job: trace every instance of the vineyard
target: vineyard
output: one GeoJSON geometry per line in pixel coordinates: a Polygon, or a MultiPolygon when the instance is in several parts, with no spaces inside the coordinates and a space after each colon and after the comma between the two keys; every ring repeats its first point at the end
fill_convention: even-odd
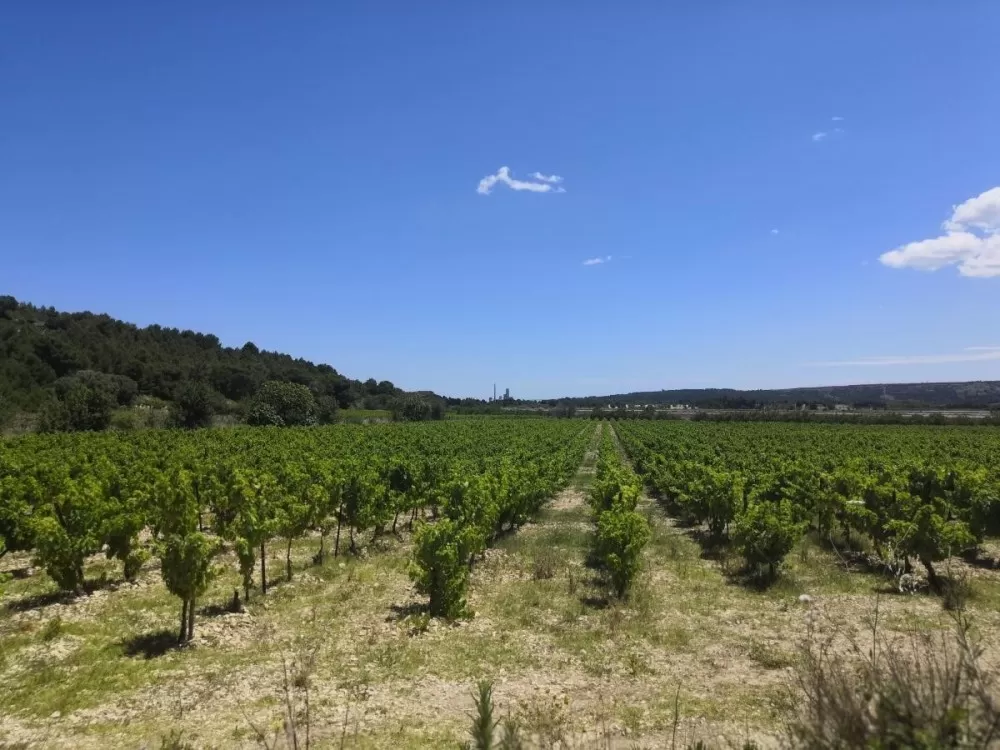
{"type": "Polygon", "coordinates": [[[770,736],[786,711],[788,671],[797,663],[793,641],[814,626],[817,612],[843,632],[864,633],[872,599],[883,596],[881,622],[891,632],[940,629],[946,605],[967,608],[986,637],[1000,636],[1000,572],[991,568],[1000,529],[1000,433],[989,427],[933,427],[475,418],[435,423],[25,436],[0,446],[0,745],[140,746],[180,732],[198,746],[251,745],[304,710],[316,725],[315,746],[431,747],[462,739],[475,680],[494,678],[498,699],[541,744],[563,737],[654,746],[679,730],[687,740],[770,736]]]}
{"type": "Polygon", "coordinates": [[[751,568],[765,567],[770,578],[803,533],[810,531],[829,542],[849,548],[869,546],[884,565],[899,565],[904,575],[911,575],[911,561],[920,561],[932,587],[940,584],[934,564],[960,554],[975,557],[984,538],[1000,534],[1000,436],[992,430],[918,430],[903,428],[870,429],[751,424],[736,426],[701,425],[696,429],[681,425],[629,423],[618,428],[637,468],[653,489],[683,521],[707,525],[711,542],[731,538],[751,568]]]}
{"type": "Polygon", "coordinates": [[[229,542],[237,557],[245,601],[249,598],[259,560],[259,590],[267,594],[267,546],[278,538],[286,547],[285,579],[292,579],[291,546],[309,531],[318,534],[317,564],[324,562],[328,537],[333,533],[333,556],[339,556],[343,534],[347,550],[356,553],[359,536],[395,533],[402,517],[409,527],[428,510],[438,522],[422,529],[417,538],[420,588],[430,595],[431,614],[460,615],[464,588],[462,571],[501,533],[523,523],[573,472],[581,460],[586,437],[580,425],[553,423],[525,429],[513,423],[467,424],[447,428],[274,430],[89,436],[26,439],[9,445],[0,454],[0,538],[4,551],[34,551],[36,560],[63,592],[82,593],[86,587],[84,561],[101,551],[121,563],[124,581],[131,582],[151,554],[158,557],[165,586],[183,602],[179,642],[193,638],[195,605],[208,586],[220,545],[229,542]]]}

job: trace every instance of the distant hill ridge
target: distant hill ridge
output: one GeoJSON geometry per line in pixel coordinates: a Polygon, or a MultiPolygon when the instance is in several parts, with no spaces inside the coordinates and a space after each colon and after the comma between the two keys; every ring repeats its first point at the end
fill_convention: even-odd
{"type": "Polygon", "coordinates": [[[813,404],[830,406],[844,404],[856,407],[907,409],[931,408],[936,409],[1000,409],[1000,381],[972,381],[937,383],[887,383],[760,390],[714,389],[681,389],[637,392],[591,397],[560,399],[560,402],[592,407],[625,404],[643,404],[662,405],[685,404],[706,408],[754,408],[813,404]]]}
{"type": "MultiPolygon", "coordinates": [[[[67,313],[22,302],[11,296],[0,296],[0,421],[19,411],[35,411],[52,398],[58,381],[78,372],[90,370],[121,377],[136,395],[172,401],[183,384],[194,381],[208,384],[218,396],[232,402],[245,402],[268,379],[307,385],[316,396],[335,400],[340,407],[384,408],[403,392],[387,380],[354,380],[341,375],[332,367],[276,352],[262,351],[250,341],[238,348],[223,346],[216,336],[154,325],[142,328],[99,313],[84,312],[67,313]]],[[[679,389],[548,400],[539,403],[590,406],[650,404],[655,405],[687,404],[704,408],[727,409],[845,404],[855,407],[914,409],[1000,409],[1000,380],[939,383],[895,383],[761,390],[715,389],[679,389]]],[[[448,398],[449,406],[476,408],[487,406],[485,400],[448,398]]]]}

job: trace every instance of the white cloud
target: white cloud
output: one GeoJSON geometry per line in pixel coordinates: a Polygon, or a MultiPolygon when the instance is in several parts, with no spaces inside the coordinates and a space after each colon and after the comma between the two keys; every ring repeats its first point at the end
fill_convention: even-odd
{"type": "Polygon", "coordinates": [[[989,190],[954,207],[952,216],[942,224],[945,234],[933,238],[912,242],[882,254],[879,259],[883,264],[893,268],[911,268],[928,271],[935,271],[950,265],[957,265],[960,275],[983,278],[1000,276],[1000,186],[989,190]]]}
{"type": "Polygon", "coordinates": [[[883,264],[896,268],[908,267],[932,271],[957,262],[963,262],[975,254],[981,242],[980,238],[968,232],[955,232],[938,237],[909,243],[901,247],[883,254],[880,259],[883,264]]]}
{"type": "MultiPolygon", "coordinates": [[[[819,143],[826,140],[843,136],[846,132],[844,128],[838,125],[828,130],[823,130],[815,132],[811,137],[814,143],[819,143]]],[[[832,121],[838,123],[842,122],[844,118],[835,116],[831,118],[832,121]]]]}
{"type": "Polygon", "coordinates": [[[927,355],[913,355],[866,357],[855,360],[807,363],[808,366],[823,367],[862,366],[884,366],[961,363],[1000,360],[1000,347],[968,347],[959,353],[927,355]]]}
{"type": "Polygon", "coordinates": [[[558,175],[553,175],[547,176],[537,171],[532,173],[531,177],[542,182],[549,183],[553,183],[553,184],[562,182],[563,178],[558,175]]]}
{"type": "Polygon", "coordinates": [[[537,179],[542,178],[540,182],[518,180],[512,177],[508,167],[502,166],[495,174],[484,177],[479,183],[477,190],[478,194],[486,195],[490,194],[493,188],[497,183],[501,183],[516,191],[526,191],[542,193],[553,192],[565,192],[564,188],[554,186],[553,182],[560,182],[562,178],[554,175],[547,178],[536,172],[533,176],[537,179]]]}
{"type": "Polygon", "coordinates": [[[780,233],[778,228],[772,228],[769,232],[773,235],[777,235],[780,233]]]}
{"type": "Polygon", "coordinates": [[[948,232],[965,230],[970,228],[992,233],[1000,233],[1000,187],[995,187],[954,207],[952,217],[942,225],[948,232]]]}
{"type": "Polygon", "coordinates": [[[591,266],[598,265],[610,262],[612,259],[612,255],[606,255],[608,256],[597,257],[584,260],[582,264],[585,266],[591,266]]]}

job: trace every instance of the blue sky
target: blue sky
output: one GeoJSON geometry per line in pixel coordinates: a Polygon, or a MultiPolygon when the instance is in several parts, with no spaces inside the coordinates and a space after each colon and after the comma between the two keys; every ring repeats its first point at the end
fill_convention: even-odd
{"type": "Polygon", "coordinates": [[[27,3],[5,9],[0,42],[0,292],[61,309],[102,311],[127,320],[213,332],[230,346],[246,342],[329,363],[351,377],[389,379],[405,388],[485,396],[496,382],[520,397],[552,397],[677,387],[779,387],[860,382],[1000,379],[1000,189],[1000,67],[994,50],[1000,4],[918,2],[876,3],[426,3],[172,3],[27,3]]]}

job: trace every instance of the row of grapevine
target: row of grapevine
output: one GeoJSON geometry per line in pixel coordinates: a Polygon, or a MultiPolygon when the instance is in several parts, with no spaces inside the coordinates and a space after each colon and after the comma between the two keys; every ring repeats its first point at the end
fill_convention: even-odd
{"type": "Polygon", "coordinates": [[[248,599],[258,577],[260,593],[267,591],[267,547],[277,541],[286,546],[286,577],[291,577],[291,541],[312,532],[317,538],[316,560],[321,563],[331,542],[335,556],[344,546],[354,550],[362,537],[394,532],[400,522],[410,524],[427,514],[445,518],[427,529],[458,522],[470,536],[467,549],[471,557],[501,529],[519,523],[577,467],[586,442],[585,427],[573,423],[482,419],[451,423],[282,429],[277,428],[35,436],[0,442],[0,555],[10,551],[28,551],[63,590],[80,592],[86,587],[84,562],[98,552],[120,561],[125,579],[133,579],[150,556],[157,556],[166,586],[183,601],[182,641],[192,633],[195,602],[207,588],[220,549],[234,550],[248,599]]]}
{"type": "Polygon", "coordinates": [[[878,556],[909,571],[911,560],[920,560],[932,585],[938,584],[934,564],[952,555],[973,552],[986,536],[1000,534],[1000,432],[990,428],[973,428],[771,424],[627,423],[616,427],[642,478],[685,520],[705,524],[715,538],[731,537],[750,564],[775,568],[805,529],[849,544],[864,537],[878,556]]]}
{"type": "Polygon", "coordinates": [[[602,432],[595,477],[589,497],[596,527],[594,539],[594,556],[606,572],[616,595],[621,599],[626,596],[640,568],[642,552],[651,537],[647,519],[635,509],[643,491],[641,480],[621,456],[612,438],[610,428],[602,432]]]}
{"type": "Polygon", "coordinates": [[[541,450],[532,463],[502,462],[497,471],[474,475],[450,486],[440,509],[440,517],[432,523],[422,524],[415,534],[415,550],[410,572],[418,590],[429,597],[429,608],[432,615],[454,619],[465,614],[469,574],[474,560],[505,531],[511,531],[535,514],[547,498],[568,481],[580,464],[591,433],[590,427],[579,429],[579,425],[571,423],[576,430],[572,438],[561,445],[551,445],[541,450]]]}

